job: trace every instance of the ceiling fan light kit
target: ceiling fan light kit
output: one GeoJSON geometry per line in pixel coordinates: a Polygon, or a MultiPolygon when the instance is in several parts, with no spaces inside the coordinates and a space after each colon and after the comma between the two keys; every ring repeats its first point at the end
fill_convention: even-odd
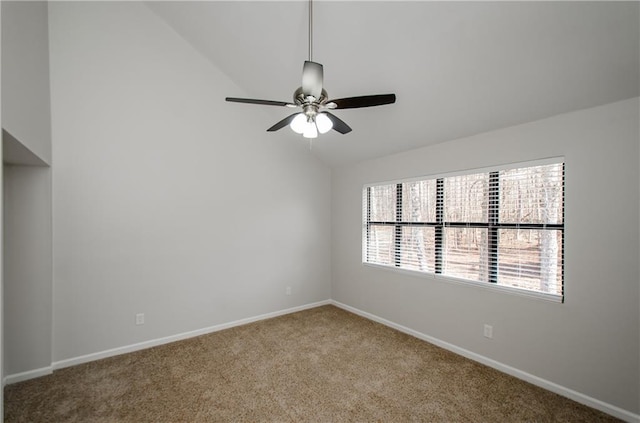
{"type": "Polygon", "coordinates": [[[288,116],[268,129],[270,133],[289,125],[295,133],[301,134],[306,138],[312,139],[333,129],[342,134],[346,134],[352,130],[348,125],[336,116],[329,112],[329,110],[369,107],[394,103],[396,99],[395,94],[370,95],[332,100],[328,100],[327,92],[323,87],[323,65],[312,61],[312,0],[309,0],[309,60],[304,62],[302,80],[302,86],[295,91],[293,97],[293,103],[277,101],[227,97],[225,101],[263,105],[282,106],[294,108],[300,107],[302,111],[288,116]]]}

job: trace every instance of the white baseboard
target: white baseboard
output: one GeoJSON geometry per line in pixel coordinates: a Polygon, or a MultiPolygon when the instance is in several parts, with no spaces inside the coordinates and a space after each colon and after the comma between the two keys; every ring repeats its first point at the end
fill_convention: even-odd
{"type": "Polygon", "coordinates": [[[591,397],[494,360],[393,322],[334,300],[326,300],[251,317],[196,330],[126,346],[54,362],[49,366],[6,376],[3,380],[4,385],[15,383],[50,374],[55,370],[105,358],[141,350],[222,330],[258,321],[330,304],[428,342],[485,365],[543,388],[628,422],[640,423],[640,415],[620,408],[591,397]]]}
{"type": "Polygon", "coordinates": [[[47,366],[41,368],[27,371],[5,376],[3,380],[3,386],[35,378],[47,375],[53,373],[53,366],[47,366]]]}
{"type": "Polygon", "coordinates": [[[639,415],[565,387],[486,357],[438,339],[372,314],[334,300],[330,300],[331,304],[360,316],[379,323],[443,348],[457,354],[478,362],[547,390],[555,393],[628,422],[640,423],[640,415],[639,415]]]}
{"type": "Polygon", "coordinates": [[[214,332],[254,322],[330,304],[332,300],[325,300],[318,302],[312,303],[281,310],[247,318],[212,326],[205,328],[156,339],[85,355],[68,359],[53,362],[51,366],[6,376],[4,379],[6,385],[50,374],[55,370],[101,359],[141,350],[214,332]]]}
{"type": "Polygon", "coordinates": [[[141,350],[210,333],[254,322],[300,311],[325,305],[330,304],[331,300],[322,301],[268,313],[234,321],[196,330],[126,346],[64,360],[58,361],[52,364],[54,370],[114,356],[141,350]]]}

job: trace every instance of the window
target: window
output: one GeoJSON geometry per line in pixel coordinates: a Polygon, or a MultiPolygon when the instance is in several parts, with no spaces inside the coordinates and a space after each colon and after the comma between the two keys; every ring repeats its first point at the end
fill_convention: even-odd
{"type": "Polygon", "coordinates": [[[554,160],[492,170],[430,179],[400,181],[381,185],[365,186],[363,194],[364,222],[363,261],[367,263],[440,275],[544,294],[561,299],[563,295],[564,217],[564,162],[554,160]]]}

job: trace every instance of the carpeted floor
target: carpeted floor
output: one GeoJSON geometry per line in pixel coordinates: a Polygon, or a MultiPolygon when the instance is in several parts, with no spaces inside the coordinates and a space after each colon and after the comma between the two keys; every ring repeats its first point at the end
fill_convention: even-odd
{"type": "Polygon", "coordinates": [[[412,337],[331,306],[324,306],[158,347],[59,370],[51,375],[5,387],[5,418],[7,422],[264,422],[371,422],[604,422],[617,420],[604,414],[412,337]]]}

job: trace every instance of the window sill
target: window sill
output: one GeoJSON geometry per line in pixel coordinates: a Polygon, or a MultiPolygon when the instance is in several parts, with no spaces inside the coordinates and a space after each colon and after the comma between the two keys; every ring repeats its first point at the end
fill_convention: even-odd
{"type": "Polygon", "coordinates": [[[364,266],[388,271],[426,279],[433,279],[442,282],[470,286],[506,294],[543,300],[558,303],[564,303],[564,296],[533,291],[485,282],[482,282],[424,272],[376,264],[363,262],[364,266]]]}

